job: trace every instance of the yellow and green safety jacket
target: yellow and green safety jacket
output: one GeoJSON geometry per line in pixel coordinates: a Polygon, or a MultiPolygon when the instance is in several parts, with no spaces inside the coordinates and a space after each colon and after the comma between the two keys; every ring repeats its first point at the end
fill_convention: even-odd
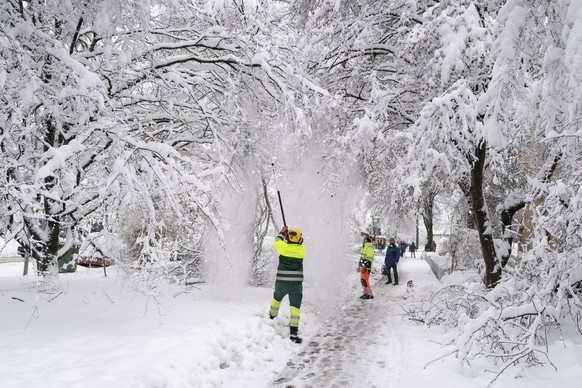
{"type": "Polygon", "coordinates": [[[360,253],[360,257],[359,266],[361,267],[365,267],[369,270],[371,271],[373,267],[374,259],[374,254],[375,254],[373,246],[368,242],[366,242],[361,249],[360,253]]]}
{"type": "Polygon", "coordinates": [[[279,255],[279,264],[277,270],[276,281],[284,281],[299,282],[303,281],[303,260],[305,253],[305,247],[302,242],[293,242],[285,241],[284,235],[280,233],[275,240],[274,245],[279,255]]]}

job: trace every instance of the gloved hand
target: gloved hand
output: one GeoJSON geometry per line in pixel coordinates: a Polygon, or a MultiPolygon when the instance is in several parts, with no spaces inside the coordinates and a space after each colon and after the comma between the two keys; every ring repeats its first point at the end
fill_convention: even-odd
{"type": "Polygon", "coordinates": [[[284,235],[287,235],[288,231],[288,227],[286,225],[281,229],[280,233],[284,235]]]}

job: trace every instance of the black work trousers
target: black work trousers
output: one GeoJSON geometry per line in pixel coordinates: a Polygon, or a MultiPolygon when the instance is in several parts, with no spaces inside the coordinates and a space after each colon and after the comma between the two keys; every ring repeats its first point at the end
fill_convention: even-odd
{"type": "Polygon", "coordinates": [[[394,275],[394,279],[395,283],[398,283],[398,276],[397,267],[397,263],[395,263],[391,265],[386,265],[386,269],[385,267],[387,278],[388,276],[388,282],[390,282],[392,281],[391,274],[391,270],[392,270],[394,275]]]}

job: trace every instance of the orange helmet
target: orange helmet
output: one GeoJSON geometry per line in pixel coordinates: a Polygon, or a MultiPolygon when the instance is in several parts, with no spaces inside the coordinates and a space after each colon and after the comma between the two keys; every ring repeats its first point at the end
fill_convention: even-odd
{"type": "Polygon", "coordinates": [[[297,228],[291,228],[288,232],[288,237],[289,241],[294,242],[300,242],[302,237],[301,231],[297,228]]]}

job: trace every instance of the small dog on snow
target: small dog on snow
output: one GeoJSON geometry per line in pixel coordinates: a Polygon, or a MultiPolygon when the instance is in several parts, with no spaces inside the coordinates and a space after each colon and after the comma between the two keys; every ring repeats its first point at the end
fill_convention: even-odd
{"type": "Polygon", "coordinates": [[[409,280],[406,285],[407,287],[407,292],[412,292],[414,287],[413,281],[411,280],[409,280]]]}

